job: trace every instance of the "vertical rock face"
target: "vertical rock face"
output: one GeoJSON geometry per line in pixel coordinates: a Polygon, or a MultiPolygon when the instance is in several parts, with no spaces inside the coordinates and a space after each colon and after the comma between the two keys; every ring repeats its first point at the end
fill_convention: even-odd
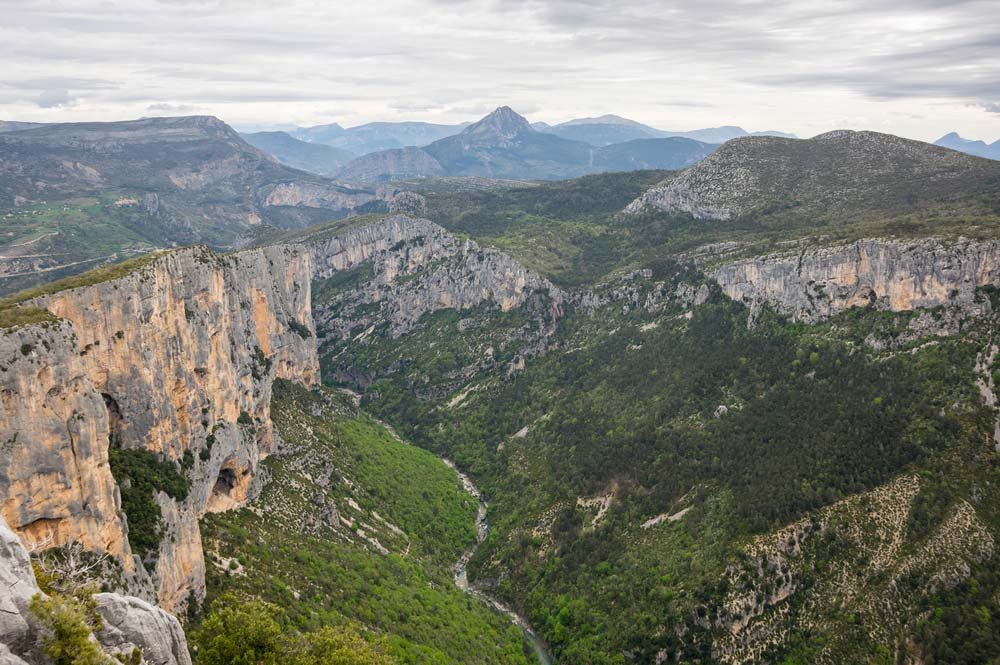
{"type": "Polygon", "coordinates": [[[892,311],[904,311],[947,304],[970,307],[975,305],[977,287],[1000,283],[1000,242],[961,239],[952,243],[933,238],[909,241],[868,239],[837,247],[807,250],[796,254],[778,254],[737,261],[715,269],[713,276],[728,296],[756,308],[765,303],[797,320],[814,322],[855,306],[869,306],[892,311]]]}
{"type": "MultiPolygon", "coordinates": [[[[371,278],[356,286],[345,298],[360,304],[382,303],[394,337],[411,330],[423,314],[447,308],[467,309],[488,301],[507,311],[531,301],[533,297],[543,294],[555,313],[565,298],[565,294],[548,281],[500,251],[482,247],[471,241],[462,241],[431,221],[399,215],[387,218],[377,223],[331,238],[308,243],[314,258],[316,279],[323,279],[369,262],[373,265],[371,278]]],[[[364,322],[350,316],[342,317],[344,300],[339,300],[334,308],[323,308],[315,314],[327,330],[339,330],[344,333],[364,322]]]]}
{"type": "Polygon", "coordinates": [[[116,556],[129,576],[129,588],[141,593],[152,586],[159,603],[168,609],[204,591],[204,564],[197,520],[204,512],[238,507],[251,496],[257,464],[274,449],[269,407],[272,379],[283,378],[310,385],[319,378],[310,306],[311,257],[302,249],[278,246],[220,257],[200,247],[171,252],[118,279],[43,296],[33,302],[63,319],[58,324],[38,325],[0,332],[0,491],[2,515],[24,539],[60,545],[75,541],[116,556]],[[111,440],[124,448],[145,449],[177,462],[192,483],[188,497],[181,503],[160,492],[157,496],[166,527],[155,569],[150,576],[131,554],[117,486],[107,464],[111,440]]]}

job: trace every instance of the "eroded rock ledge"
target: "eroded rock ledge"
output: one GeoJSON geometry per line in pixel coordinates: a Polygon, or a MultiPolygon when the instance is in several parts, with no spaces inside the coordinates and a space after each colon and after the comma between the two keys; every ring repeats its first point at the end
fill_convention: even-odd
{"type": "Polygon", "coordinates": [[[0,332],[0,514],[25,542],[58,546],[77,541],[89,549],[111,553],[121,564],[125,589],[172,609],[204,594],[204,566],[198,520],[205,512],[237,507],[253,496],[258,463],[275,448],[269,408],[272,380],[282,378],[310,385],[318,380],[318,364],[310,304],[311,256],[299,247],[275,246],[221,257],[201,247],[173,251],[118,279],[46,295],[33,301],[62,319],[0,332]],[[107,463],[112,440],[126,449],[145,449],[177,462],[192,483],[186,500],[176,501],[161,491],[157,497],[166,526],[154,568],[150,573],[131,551],[118,487],[107,463]]]}
{"type": "MultiPolygon", "coordinates": [[[[429,220],[398,215],[386,218],[374,224],[349,231],[335,237],[308,243],[315,265],[315,277],[320,280],[371,261],[372,274],[354,287],[348,299],[357,303],[383,303],[389,310],[387,319],[391,326],[391,334],[396,337],[409,331],[424,314],[446,308],[467,309],[489,301],[505,312],[532,301],[541,316],[556,316],[567,295],[538,274],[526,268],[508,255],[495,249],[481,246],[470,240],[463,241],[429,220]],[[537,298],[544,295],[544,304],[537,298]]],[[[365,321],[351,316],[340,316],[344,302],[341,298],[335,307],[317,308],[316,316],[327,330],[337,330],[345,334],[365,321]]]]}
{"type": "Polygon", "coordinates": [[[756,310],[766,304],[798,321],[817,322],[854,306],[872,306],[881,310],[900,311],[949,305],[972,309],[985,305],[977,302],[976,288],[1000,283],[1000,242],[989,240],[927,238],[916,240],[895,240],[874,238],[834,247],[807,249],[792,253],[780,253],[746,259],[723,265],[708,271],[728,296],[756,310]]]}

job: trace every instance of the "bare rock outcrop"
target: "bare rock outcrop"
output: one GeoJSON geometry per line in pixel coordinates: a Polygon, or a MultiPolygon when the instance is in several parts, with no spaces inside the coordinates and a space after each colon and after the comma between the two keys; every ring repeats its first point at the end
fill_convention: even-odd
{"type": "Polygon", "coordinates": [[[374,197],[371,192],[359,190],[354,191],[329,183],[315,183],[288,182],[266,187],[259,193],[265,206],[278,207],[335,208],[353,209],[372,201],[374,197]]]}
{"type": "Polygon", "coordinates": [[[118,279],[53,293],[31,301],[60,318],[59,322],[0,331],[0,513],[24,540],[58,546],[78,541],[91,550],[110,553],[122,564],[127,591],[157,600],[166,610],[179,607],[191,594],[200,598],[204,592],[204,565],[197,519],[209,510],[235,508],[251,498],[258,462],[272,452],[275,444],[269,408],[272,379],[281,378],[312,385],[319,376],[310,303],[311,257],[300,248],[277,246],[220,257],[201,247],[167,252],[118,279]],[[192,483],[186,500],[176,501],[162,492],[156,496],[166,527],[154,569],[149,573],[129,548],[127,520],[120,510],[119,490],[108,464],[111,441],[125,448],[144,448],[177,463],[192,483]]]}
{"type": "MultiPolygon", "coordinates": [[[[467,309],[488,301],[506,312],[527,303],[537,296],[544,295],[544,308],[555,314],[566,296],[562,291],[503,252],[480,246],[471,240],[463,241],[429,220],[398,215],[385,218],[377,223],[308,244],[314,256],[316,278],[322,279],[369,262],[372,267],[371,277],[356,285],[349,297],[359,303],[380,303],[387,309],[393,337],[409,331],[424,314],[446,308],[467,309]]],[[[316,316],[326,330],[337,329],[345,333],[360,323],[354,316],[341,317],[342,307],[317,309],[316,316]]]]}
{"type": "Polygon", "coordinates": [[[796,320],[815,322],[857,305],[892,311],[905,311],[948,304],[964,308],[984,306],[977,303],[976,288],[1000,282],[1000,242],[962,239],[950,241],[937,238],[904,241],[875,238],[839,246],[803,250],[795,253],[781,253],[741,260],[715,268],[711,274],[728,296],[755,309],[766,304],[796,320]]]}
{"type": "Polygon", "coordinates": [[[0,665],[29,665],[22,658],[11,652],[6,644],[0,643],[0,665]]]}
{"type": "Polygon", "coordinates": [[[178,621],[174,616],[155,606],[138,598],[111,593],[95,594],[96,608],[102,619],[103,627],[97,637],[105,651],[112,654],[130,655],[135,647],[141,650],[144,662],[154,665],[191,665],[191,660],[187,647],[185,635],[178,621]]]}
{"type": "MultiPolygon", "coordinates": [[[[29,609],[31,600],[40,590],[35,579],[29,555],[20,541],[4,520],[0,516],[0,642],[16,652],[23,654],[33,646],[33,629],[29,609]]],[[[8,651],[6,655],[0,650],[0,663],[9,662],[17,663],[19,659],[8,651]]]]}
{"type": "MultiPolygon", "coordinates": [[[[103,628],[96,638],[105,653],[112,656],[118,654],[129,656],[136,647],[142,652],[143,662],[152,665],[190,665],[191,661],[184,633],[178,620],[167,612],[138,598],[111,593],[95,594],[96,608],[102,619],[103,628]]],[[[49,662],[39,652],[41,643],[39,625],[30,612],[30,604],[33,598],[42,594],[36,580],[28,550],[0,516],[0,665],[20,665],[26,662],[49,662]]]]}

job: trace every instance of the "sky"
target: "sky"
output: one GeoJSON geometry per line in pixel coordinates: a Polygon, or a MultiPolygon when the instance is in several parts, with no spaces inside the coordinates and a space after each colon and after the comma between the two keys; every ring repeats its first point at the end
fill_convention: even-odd
{"type": "Polygon", "coordinates": [[[556,122],[610,112],[672,131],[736,124],[750,131],[781,130],[807,137],[836,128],[871,129],[929,141],[951,131],[990,142],[1000,139],[1000,3],[996,0],[670,0],[624,2],[607,0],[379,0],[357,1],[243,0],[0,0],[0,119],[54,122],[127,119],[155,115],[212,114],[242,128],[411,120],[448,123],[475,120],[500,105],[509,105],[532,121],[556,122]]]}

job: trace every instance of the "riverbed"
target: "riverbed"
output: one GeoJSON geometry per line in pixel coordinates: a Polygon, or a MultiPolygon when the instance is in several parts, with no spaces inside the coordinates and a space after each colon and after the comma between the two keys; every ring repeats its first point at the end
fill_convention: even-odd
{"type": "Polygon", "coordinates": [[[508,606],[469,582],[467,574],[468,563],[480,545],[485,540],[489,527],[487,513],[488,506],[481,493],[468,476],[457,469],[452,461],[445,459],[444,463],[454,470],[459,477],[465,490],[478,501],[476,524],[476,543],[461,556],[454,568],[454,580],[456,585],[465,592],[489,604],[498,611],[508,616],[512,622],[520,628],[531,645],[541,665],[552,665],[553,661],[544,642],[536,633],[527,620],[508,606]]]}

